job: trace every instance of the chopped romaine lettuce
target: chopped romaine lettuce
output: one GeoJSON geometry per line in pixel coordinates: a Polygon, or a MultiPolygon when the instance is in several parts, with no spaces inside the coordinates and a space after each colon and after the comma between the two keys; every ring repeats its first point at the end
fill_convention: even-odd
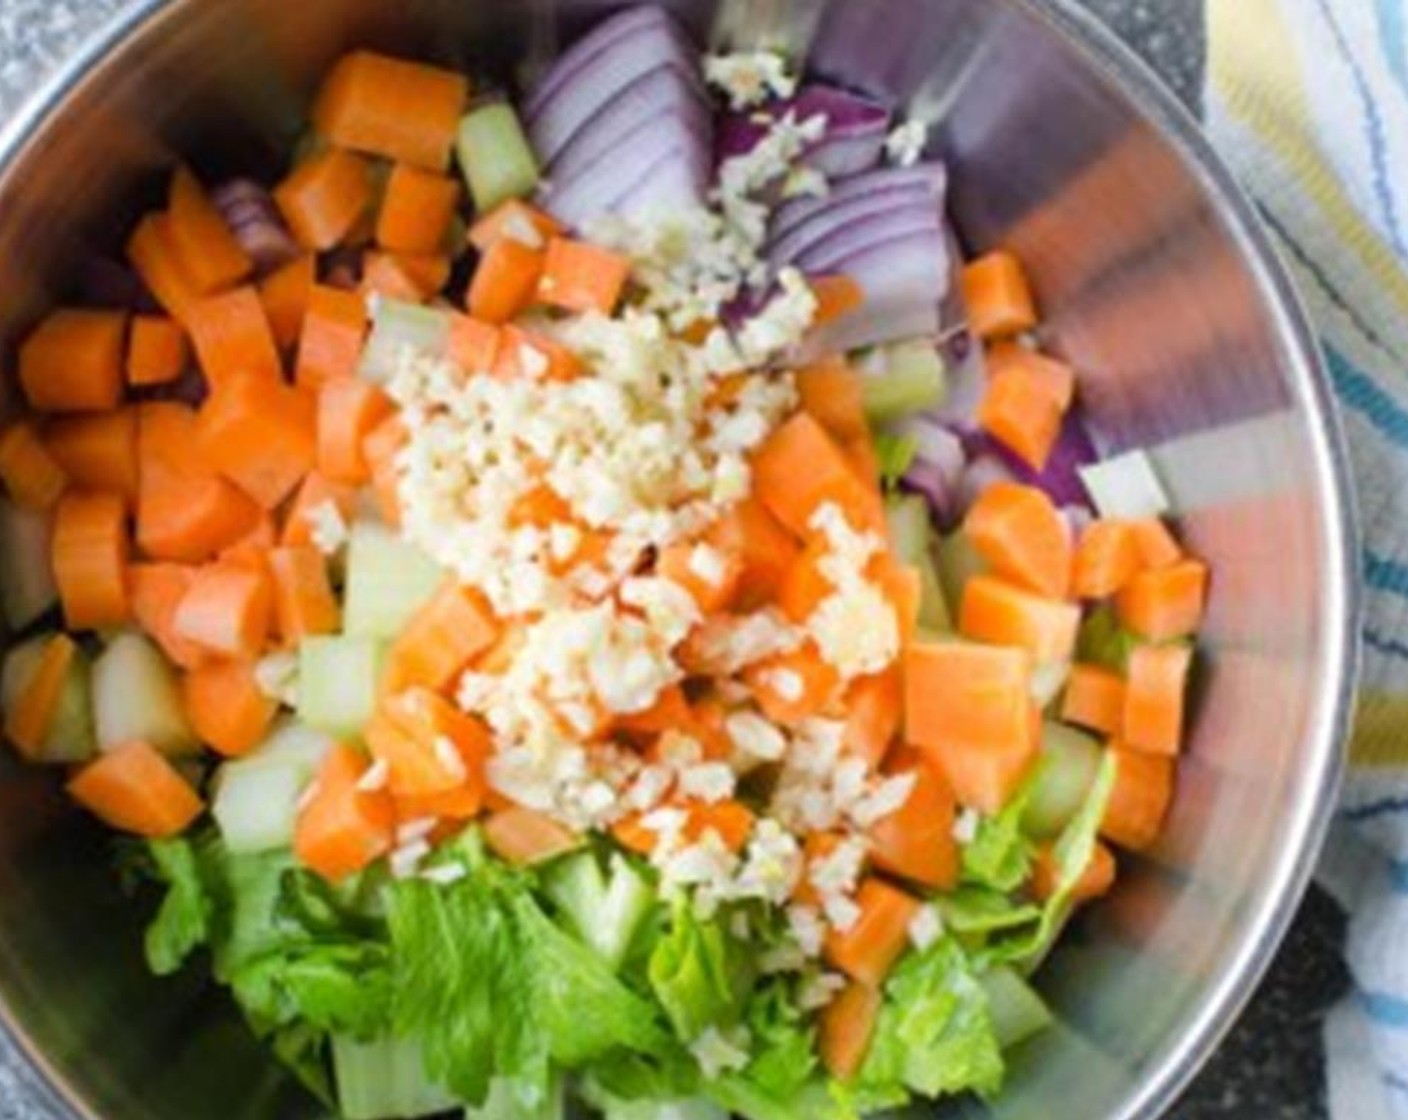
{"type": "Polygon", "coordinates": [[[755,972],[750,949],[730,933],[720,915],[706,922],[698,918],[688,900],[683,898],[674,906],[669,929],[656,945],[648,965],[649,982],[677,1035],[685,1043],[694,1041],[709,1027],[723,1028],[739,1023],[755,972]]]}
{"type": "Polygon", "coordinates": [[[656,906],[655,892],[649,883],[618,853],[612,855],[605,872],[595,852],[583,851],[552,863],[544,873],[546,895],[555,903],[570,929],[601,955],[613,970],[619,969],[644,921],[656,906]]]}
{"type": "Polygon", "coordinates": [[[1031,842],[1021,828],[1032,786],[1028,783],[998,814],[981,817],[973,839],[962,848],[962,878],[964,882],[987,887],[1003,892],[1013,891],[1025,881],[1029,875],[1033,850],[1031,842]]]}

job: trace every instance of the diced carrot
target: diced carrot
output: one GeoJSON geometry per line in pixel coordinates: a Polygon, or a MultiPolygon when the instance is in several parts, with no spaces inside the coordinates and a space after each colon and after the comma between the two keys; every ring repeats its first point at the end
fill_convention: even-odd
{"type": "Polygon", "coordinates": [[[253,268],[253,263],[238,242],[227,224],[192,173],[184,167],[178,167],[172,178],[168,207],[168,234],[181,270],[198,293],[207,294],[232,286],[247,277],[253,268]]]}
{"type": "Polygon", "coordinates": [[[562,232],[562,225],[549,214],[520,199],[512,198],[499,204],[492,210],[475,221],[468,231],[468,241],[481,252],[487,251],[495,241],[505,237],[510,237],[533,249],[543,249],[549,240],[562,232]]]}
{"type": "Polygon", "coordinates": [[[273,582],[275,614],[279,634],[285,643],[295,644],[307,636],[335,633],[341,626],[341,611],[329,578],[326,558],[315,547],[308,545],[272,549],[266,556],[273,582]]]}
{"type": "Polygon", "coordinates": [[[183,269],[171,238],[169,216],[164,211],[148,213],[138,223],[126,244],[127,258],[157,302],[179,322],[186,323],[190,309],[201,295],[183,269]]]}
{"type": "Polygon", "coordinates": [[[259,282],[258,293],[277,346],[284,351],[299,343],[310,294],[317,278],[315,254],[305,253],[277,269],[259,282]]]}
{"type": "Polygon", "coordinates": [[[1183,551],[1166,524],[1159,518],[1153,517],[1130,522],[1129,526],[1135,540],[1139,566],[1144,569],[1153,570],[1171,567],[1184,557],[1183,551]]]}
{"type": "Polygon", "coordinates": [[[493,243],[483,254],[471,280],[467,297],[467,309],[473,317],[491,323],[506,323],[531,304],[535,296],[546,258],[545,251],[532,249],[514,238],[501,238],[493,243]]]}
{"type": "Polygon", "coordinates": [[[855,679],[848,688],[843,706],[846,712],[844,743],[846,749],[855,756],[862,758],[874,769],[880,766],[898,734],[902,722],[904,698],[903,675],[899,665],[895,664],[877,673],[855,679]]]}
{"type": "Polygon", "coordinates": [[[316,463],[316,403],[314,397],[280,381],[270,381],[259,375],[235,375],[216,387],[201,409],[196,430],[200,453],[204,460],[239,487],[265,509],[277,507],[300,483],[316,463]]]}
{"type": "Polygon", "coordinates": [[[734,799],[711,803],[697,801],[686,804],[687,817],[682,833],[685,840],[691,843],[700,841],[709,833],[713,832],[730,852],[738,853],[745,847],[754,825],[754,814],[744,805],[734,799]]]}
{"type": "Polygon", "coordinates": [[[832,1077],[843,1083],[858,1075],[868,1053],[883,1001],[880,992],[873,987],[858,981],[852,981],[819,1012],[817,1047],[823,1066],[832,1077]]]}
{"type": "Polygon", "coordinates": [[[709,530],[705,539],[718,548],[740,558],[742,566],[735,592],[735,600],[741,609],[752,609],[774,598],[800,551],[794,539],[761,502],[749,497],[731,507],[709,530]]]}
{"type": "Polygon", "coordinates": [[[137,413],[135,408],[128,406],[108,412],[60,418],[46,425],[43,435],[46,448],[73,485],[87,489],[106,489],[118,492],[131,501],[138,494],[137,413]]]}
{"type": "Polygon", "coordinates": [[[433,253],[442,248],[459,196],[459,184],[447,175],[426,171],[404,163],[396,163],[388,178],[376,224],[376,241],[385,248],[404,253],[433,253]]]}
{"type": "Polygon", "coordinates": [[[320,515],[315,511],[330,502],[344,524],[350,523],[356,510],[357,496],[355,487],[346,484],[333,482],[318,471],[312,471],[305,477],[288,509],[279,543],[287,548],[314,544],[314,531],[320,515]]]}
{"type": "Polygon", "coordinates": [[[95,816],[113,828],[149,838],[166,838],[182,833],[204,809],[200,798],[176,769],[149,742],[133,740],[114,747],[81,769],[66,787],[71,797],[95,816]]]}
{"type": "Polygon", "coordinates": [[[278,522],[273,512],[261,509],[258,519],[246,533],[221,550],[217,555],[218,560],[236,562],[268,570],[268,552],[279,544],[280,530],[278,522]]]}
{"type": "Polygon", "coordinates": [[[827,936],[824,949],[827,960],[855,980],[873,987],[879,987],[909,942],[909,926],[919,911],[920,903],[909,894],[875,877],[867,877],[860,886],[855,899],[861,914],[848,930],[832,929],[827,936]]]}
{"type": "Polygon", "coordinates": [[[514,501],[508,510],[507,521],[509,528],[514,529],[530,526],[545,529],[559,522],[571,521],[572,507],[546,483],[541,483],[521,493],[514,501]]]}
{"type": "Polygon", "coordinates": [[[1111,750],[1115,763],[1115,778],[1100,827],[1100,834],[1120,847],[1140,852],[1151,846],[1159,835],[1173,794],[1175,764],[1172,758],[1111,746],[1111,750]]]}
{"type": "Polygon", "coordinates": [[[1075,552],[1071,591],[1074,597],[1084,599],[1100,599],[1112,595],[1126,585],[1139,570],[1140,564],[1137,540],[1130,521],[1098,520],[1085,527],[1075,552]]]}
{"type": "Polygon", "coordinates": [[[501,333],[500,328],[492,324],[482,322],[467,315],[451,313],[448,345],[449,355],[453,362],[466,372],[477,374],[487,373],[495,368],[501,333]]]}
{"type": "MultiPolygon", "coordinates": [[[[1114,884],[1117,869],[1113,853],[1103,844],[1096,842],[1090,860],[1070,890],[1070,898],[1076,902],[1087,901],[1106,895],[1114,884]]],[[[1040,901],[1048,900],[1056,891],[1060,883],[1059,867],[1050,844],[1039,847],[1032,869],[1031,892],[1040,901]]]]}
{"type": "Polygon", "coordinates": [[[1019,369],[1028,381],[1045,391],[1064,415],[1073,405],[1076,383],[1075,373],[1069,365],[1017,343],[1003,342],[990,347],[986,356],[987,371],[990,378],[999,376],[1009,370],[1019,369]]]}
{"type": "Polygon", "coordinates": [[[14,502],[26,508],[40,511],[49,509],[56,503],[70,482],[66,473],[36,432],[32,424],[26,421],[16,421],[0,432],[0,477],[14,502]]]}
{"type": "Polygon", "coordinates": [[[434,795],[459,789],[470,782],[484,789],[484,766],[491,749],[489,730],[475,717],[464,713],[439,694],[423,687],[415,687],[384,697],[363,735],[374,756],[387,764],[389,774],[388,786],[394,797],[434,795]]]}
{"type": "Polygon", "coordinates": [[[67,634],[58,633],[47,641],[34,668],[4,712],[4,734],[26,760],[37,760],[52,726],[77,646],[67,634]]]}
{"type": "Polygon", "coordinates": [[[197,300],[188,311],[188,324],[197,358],[212,390],[217,391],[228,381],[238,378],[258,378],[275,383],[282,382],[282,365],[270,326],[256,290],[251,285],[197,300]]]}
{"type": "Polygon", "coordinates": [[[327,380],[318,391],[317,416],[317,470],[330,481],[355,485],[366,482],[370,477],[370,469],[363,453],[363,441],[376,426],[392,414],[394,407],[389,397],[375,384],[355,377],[327,380]]]}
{"type": "Polygon", "coordinates": [[[961,272],[961,289],[971,329],[981,338],[988,339],[1011,336],[1035,328],[1037,316],[1031,291],[1023,267],[1015,255],[1005,250],[996,250],[967,264],[961,272]]]}
{"type": "Polygon", "coordinates": [[[822,572],[822,565],[830,555],[830,547],[826,538],[818,534],[811,537],[806,546],[794,559],[777,590],[777,606],[791,622],[803,624],[835,590],[834,583],[822,572]]]}
{"type": "Polygon", "coordinates": [[[137,533],[138,546],[151,558],[192,563],[203,561],[242,537],[259,522],[260,508],[232,483],[216,474],[198,455],[196,435],[196,417],[188,407],[171,401],[140,405],[137,420],[139,487],[137,533]]]}
{"type": "Polygon", "coordinates": [[[135,388],[169,383],[177,379],[185,369],[188,355],[188,349],[185,334],[180,324],[168,317],[159,315],[137,315],[132,318],[129,331],[126,364],[127,383],[135,388]]]}
{"type": "Polygon", "coordinates": [[[295,827],[294,851],[300,863],[333,882],[360,871],[389,852],[394,843],[396,821],[394,803],[386,790],[365,790],[360,787],[370,765],[367,759],[352,747],[339,743],[328,751],[298,815],[295,827]]]}
{"type": "Polygon", "coordinates": [[[396,464],[397,455],[409,440],[409,434],[398,414],[393,414],[382,421],[366,435],[362,443],[363,454],[370,469],[372,486],[382,520],[392,527],[400,526],[399,469],[396,464]]]}
{"type": "Polygon", "coordinates": [[[1118,733],[1124,718],[1125,682],[1113,671],[1097,665],[1077,664],[1072,667],[1066,683],[1060,718],[1070,723],[1109,735],[1118,733]]]}
{"type": "Polygon", "coordinates": [[[343,55],[326,77],[312,107],[312,120],[317,132],[334,144],[435,171],[446,169],[458,122],[469,96],[469,81],[458,72],[360,50],[343,55]]]}
{"type": "Polygon", "coordinates": [[[409,303],[424,303],[433,290],[427,291],[401,263],[401,258],[394,254],[382,251],[367,251],[363,256],[360,283],[356,294],[361,298],[368,299],[379,297],[409,303]]]}
{"type": "Polygon", "coordinates": [[[174,632],[180,637],[226,657],[253,660],[263,651],[273,620],[273,596],[268,574],[250,566],[227,562],[216,562],[204,566],[196,571],[189,587],[177,606],[173,621],[174,632]]]}
{"type": "Polygon", "coordinates": [[[1039,757],[1038,738],[1040,723],[1039,712],[1033,704],[1030,710],[1029,731],[1025,740],[998,747],[977,747],[952,745],[932,755],[946,776],[959,804],[975,809],[984,814],[996,814],[1009,804],[1030,775],[1039,757]]]}
{"type": "Polygon", "coordinates": [[[1038,488],[1011,482],[999,481],[988,487],[972,506],[963,524],[963,530],[979,555],[993,572],[1028,590],[1050,598],[1064,598],[1070,588],[1072,565],[1072,545],[1065,521],[1048,496],[1038,488]]]}
{"type": "Polygon", "coordinates": [[[354,377],[359,364],[367,322],[366,303],[360,294],[315,284],[309,290],[298,351],[295,379],[300,387],[316,391],[331,381],[354,377]]]}
{"type": "Polygon", "coordinates": [[[52,563],[67,626],[71,629],[95,629],[118,625],[131,617],[124,572],[129,549],[124,500],[116,493],[70,491],[57,505],[51,548],[52,563]]]}
{"type": "Polygon", "coordinates": [[[918,634],[923,585],[919,569],[912,565],[898,563],[892,553],[886,552],[875,558],[869,573],[894,611],[901,645],[908,646],[918,634]]]}
{"type": "Polygon", "coordinates": [[[806,537],[813,514],[824,504],[835,503],[855,526],[881,528],[884,519],[878,493],[863,482],[851,466],[840,446],[812,416],[801,411],[776,429],[753,457],[754,493],[782,524],[799,537],[806,537]]]}
{"type": "Polygon", "coordinates": [[[626,736],[637,740],[656,737],[666,732],[688,727],[693,714],[683,689],[677,683],[661,690],[655,702],[648,708],[640,712],[619,715],[616,722],[616,730],[626,736]]]}
{"type": "Polygon", "coordinates": [[[540,332],[532,332],[509,323],[500,328],[494,366],[489,372],[497,378],[507,380],[523,376],[538,380],[566,382],[574,379],[581,374],[583,366],[581,359],[574,350],[540,332]]]}
{"type": "Polygon", "coordinates": [[[523,866],[546,862],[578,847],[581,841],[579,836],[561,824],[544,814],[530,809],[515,806],[492,813],[482,825],[485,840],[495,853],[512,864],[523,866]]]}
{"type": "Polygon", "coordinates": [[[25,339],[19,348],[18,376],[26,398],[32,408],[40,412],[82,412],[111,410],[119,405],[123,385],[123,362],[127,317],[123,312],[63,308],[50,312],[25,339]]]}
{"type": "Polygon", "coordinates": [[[1208,572],[1206,565],[1197,560],[1184,559],[1168,567],[1141,572],[1119,592],[1116,601],[1118,617],[1123,626],[1141,638],[1153,642],[1164,642],[1193,635],[1201,623],[1205,607],[1208,572]]]}
{"type": "Polygon", "coordinates": [[[440,793],[394,798],[399,822],[430,819],[458,822],[468,821],[476,817],[487,804],[487,792],[478,785],[468,783],[462,786],[440,793]]]}
{"type": "Polygon", "coordinates": [[[1181,747],[1186,687],[1192,660],[1192,648],[1185,645],[1175,644],[1162,646],[1138,646],[1129,655],[1128,678],[1125,689],[1120,736],[1121,742],[1129,748],[1164,755],[1176,755],[1181,747]]]}
{"type": "Polygon", "coordinates": [[[909,756],[893,765],[888,772],[891,776],[913,775],[914,785],[902,807],[872,825],[867,832],[871,860],[880,870],[932,889],[950,890],[957,884],[960,860],[958,847],[953,835],[956,812],[955,797],[941,768],[933,761],[915,752],[906,752],[909,756]]]}
{"type": "Polygon", "coordinates": [[[627,850],[643,856],[651,856],[659,841],[659,834],[643,824],[644,813],[633,812],[625,815],[610,826],[611,835],[616,842],[627,850]]]}
{"type": "Polygon", "coordinates": [[[865,292],[861,284],[851,276],[842,274],[812,277],[808,283],[817,302],[812,322],[812,326],[819,327],[839,319],[861,308],[865,301],[865,292]]]}
{"type": "Polygon", "coordinates": [[[624,291],[631,269],[629,258],[585,242],[554,236],[548,243],[536,295],[539,302],[576,312],[596,311],[606,315],[613,313],[624,291]]]}
{"type": "Polygon", "coordinates": [[[412,618],[396,639],[388,652],[382,687],[395,691],[416,685],[440,691],[450,688],[475,657],[491,646],[499,635],[500,628],[489,605],[476,591],[455,581],[448,581],[412,618]]]}
{"type": "Polygon", "coordinates": [[[722,550],[706,542],[681,542],[662,549],[657,560],[656,574],[684,588],[692,596],[703,615],[725,610],[734,598],[743,569],[743,562],[736,554],[722,550]]]}
{"type": "Polygon", "coordinates": [[[134,618],[143,631],[156,642],[171,661],[181,668],[196,669],[207,665],[213,656],[198,644],[183,638],[175,631],[174,622],[176,610],[195,577],[195,569],[189,565],[164,563],[140,563],[128,565],[126,575],[128,594],[134,618]]]}
{"type": "Polygon", "coordinates": [[[1063,415],[1044,384],[1023,367],[1011,366],[990,379],[977,413],[980,426],[1034,470],[1043,469],[1058,438],[1063,415]]]}
{"type": "Polygon", "coordinates": [[[330,250],[346,240],[360,220],[368,213],[373,200],[371,169],[364,159],[350,152],[336,148],[330,148],[301,161],[273,191],[273,197],[294,236],[302,247],[319,252],[330,250]]]}
{"type": "Polygon", "coordinates": [[[227,757],[240,757],[249,753],[265,739],[279,706],[278,702],[266,696],[258,685],[252,662],[221,659],[191,671],[183,677],[182,688],[186,714],[197,735],[214,750],[227,757]]]}
{"type": "Polygon", "coordinates": [[[841,680],[836,669],[824,660],[814,644],[808,641],[794,650],[771,657],[748,667],[744,673],[744,679],[764,714],[775,722],[793,727],[806,719],[819,714],[833,703],[841,680]]]}
{"type": "Polygon", "coordinates": [[[863,437],[869,442],[869,429],[864,410],[861,376],[841,357],[831,357],[797,370],[795,380],[802,409],[809,414],[839,442],[845,444],[863,437]]]}
{"type": "Polygon", "coordinates": [[[966,638],[999,645],[1016,646],[1028,651],[1038,663],[1069,660],[1073,654],[1081,616],[1079,607],[1073,604],[1046,599],[993,576],[982,575],[971,578],[965,586],[960,605],[958,630],[966,638]]]}

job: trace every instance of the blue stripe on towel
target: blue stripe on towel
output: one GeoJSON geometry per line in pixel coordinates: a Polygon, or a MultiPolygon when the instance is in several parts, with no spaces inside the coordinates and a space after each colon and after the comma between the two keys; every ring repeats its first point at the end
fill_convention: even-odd
{"type": "Polygon", "coordinates": [[[1342,810],[1340,815],[1343,820],[1352,823],[1362,823],[1392,813],[1408,810],[1408,796],[1384,798],[1342,810]]]}
{"type": "Polygon", "coordinates": [[[1391,657],[1403,659],[1408,659],[1408,644],[1388,637],[1374,630],[1366,628],[1362,633],[1362,638],[1365,646],[1375,652],[1391,657]]]}
{"type": "Polygon", "coordinates": [[[1332,382],[1342,404],[1365,416],[1383,435],[1401,449],[1408,450],[1408,413],[1384,389],[1333,345],[1325,340],[1323,348],[1332,382]]]}
{"type": "Polygon", "coordinates": [[[1366,549],[1363,558],[1363,572],[1366,583],[1371,589],[1401,596],[1408,597],[1408,566],[1389,558],[1383,557],[1366,549]]]}
{"type": "Polygon", "coordinates": [[[1315,0],[1332,34],[1337,50],[1349,68],[1362,107],[1366,133],[1373,167],[1373,188],[1381,209],[1389,235],[1400,258],[1408,258],[1408,246],[1403,241],[1394,193],[1388,174],[1383,119],[1359,65],[1327,0],[1315,0]]]}
{"type": "Polygon", "coordinates": [[[1359,993],[1359,1000],[1367,1015],[1378,1024],[1400,1030],[1408,1030],[1408,1001],[1386,993],[1363,991],[1359,993]]]}
{"type": "Polygon", "coordinates": [[[1375,4],[1381,36],[1388,66],[1406,95],[1408,95],[1408,14],[1403,0],[1376,0],[1375,4]]]}

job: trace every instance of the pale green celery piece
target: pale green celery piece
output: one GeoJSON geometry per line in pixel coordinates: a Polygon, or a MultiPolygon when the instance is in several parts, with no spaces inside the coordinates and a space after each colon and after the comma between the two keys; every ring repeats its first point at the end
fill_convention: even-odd
{"type": "Polygon", "coordinates": [[[959,614],[963,592],[969,579],[986,571],[986,565],[973,546],[969,538],[959,529],[941,538],[938,549],[938,572],[945,599],[951,616],[959,614]]]}
{"type": "Polygon", "coordinates": [[[50,560],[52,514],[25,509],[0,497],[0,610],[12,631],[22,630],[58,604],[58,596],[50,560]]]}
{"type": "Polygon", "coordinates": [[[919,571],[921,592],[919,614],[919,626],[922,631],[939,634],[950,634],[953,628],[934,555],[935,536],[931,523],[927,503],[920,495],[893,495],[886,499],[886,519],[892,546],[901,562],[914,566],[919,571]]]}
{"type": "Polygon", "coordinates": [[[293,761],[243,760],[222,765],[215,778],[212,813],[228,851],[238,854],[252,854],[290,847],[293,841],[299,801],[309,781],[293,761]]]}
{"type": "Polygon", "coordinates": [[[412,1120],[453,1110],[459,1104],[451,1093],[431,1081],[426,1074],[420,1048],[414,1041],[387,1038],[368,1043],[339,1035],[332,1038],[333,1065],[341,1116],[346,1120],[412,1120]]]}
{"type": "Polygon", "coordinates": [[[442,358],[447,352],[451,320],[444,310],[380,296],[374,300],[371,329],[364,346],[358,368],[359,376],[379,384],[387,382],[394,374],[405,353],[414,352],[442,358]]]}
{"type": "Polygon", "coordinates": [[[342,636],[306,638],[300,645],[300,675],[298,717],[308,726],[341,738],[351,738],[359,735],[375,709],[384,655],[384,643],[373,637],[342,636]]]}
{"type": "Polygon", "coordinates": [[[999,965],[978,978],[988,998],[988,1009],[994,1033],[1001,1048],[1005,1050],[1047,1029],[1055,1021],[1052,1013],[1038,993],[1010,967],[999,965]]]}
{"type": "Polygon", "coordinates": [[[1048,721],[1043,725],[1041,742],[1042,760],[1022,819],[1023,829],[1039,838],[1054,837],[1062,831],[1084,803],[1099,769],[1102,754],[1100,744],[1091,735],[1060,723],[1048,721]]]}
{"type": "Polygon", "coordinates": [[[444,570],[422,550],[385,525],[364,520],[353,525],[348,546],[343,628],[348,635],[392,639],[399,635],[416,611],[431,598],[444,579],[444,570]]]}
{"type": "Polygon", "coordinates": [[[894,344],[885,348],[881,361],[875,363],[876,369],[868,370],[863,380],[863,402],[867,417],[873,423],[885,423],[937,407],[942,404],[947,392],[947,374],[942,357],[931,341],[913,340],[894,344]]]}
{"type": "Polygon", "coordinates": [[[199,754],[201,745],[186,716],[175,671],[160,649],[146,637],[133,631],[117,633],[94,662],[92,672],[92,694],[95,728],[99,749],[106,750],[133,740],[144,740],[168,756],[199,754]]]}
{"type": "MultiPolygon", "coordinates": [[[[67,764],[85,761],[93,756],[96,750],[91,684],[91,661],[82,648],[77,647],[64,679],[52,721],[36,756],[28,761],[56,764],[67,764]]],[[[47,644],[56,636],[51,633],[37,636],[11,649],[5,656],[3,672],[0,676],[0,705],[9,710],[32,678],[47,644]]]]}
{"type": "Polygon", "coordinates": [[[477,210],[485,213],[509,198],[526,196],[535,189],[539,181],[538,163],[514,108],[506,102],[487,103],[472,110],[459,123],[456,145],[457,157],[477,210]]]}

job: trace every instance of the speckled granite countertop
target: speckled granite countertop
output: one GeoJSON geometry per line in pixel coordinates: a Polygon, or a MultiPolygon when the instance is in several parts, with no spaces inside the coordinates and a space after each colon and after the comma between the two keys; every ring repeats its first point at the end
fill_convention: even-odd
{"type": "MultiPolygon", "coordinates": [[[[1327,1115],[1319,1028],[1324,1012],[1342,993],[1348,980],[1337,952],[1343,936],[1343,922],[1331,901],[1312,889],[1264,985],[1215,1058],[1169,1115],[1176,1120],[1317,1120],[1327,1115]]],[[[0,0],[0,115],[10,111],[48,70],[60,62],[83,38],[131,0],[0,0]]],[[[1142,54],[1188,104],[1196,105],[1202,68],[1203,48],[1200,0],[1080,0],[1142,54]]],[[[25,1088],[14,1071],[13,1058],[0,1047],[0,1120],[49,1120],[49,1115],[25,1088]]]]}

